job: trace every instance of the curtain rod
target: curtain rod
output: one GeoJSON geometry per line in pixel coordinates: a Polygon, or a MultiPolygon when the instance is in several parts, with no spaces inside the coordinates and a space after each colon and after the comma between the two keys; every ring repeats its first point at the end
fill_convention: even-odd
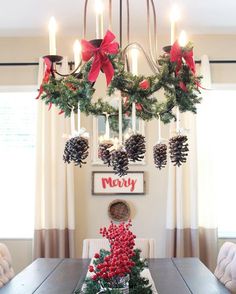
{"type": "MultiPolygon", "coordinates": [[[[0,66],[37,66],[40,64],[37,62],[2,62],[1,64],[0,62],[0,66]]],[[[209,60],[210,64],[232,64],[236,63],[236,60],[209,60]]],[[[72,61],[68,62],[68,64],[72,69],[72,66],[75,64],[73,63],[75,62],[72,61]]],[[[201,63],[201,60],[195,60],[196,65],[201,63]]],[[[59,62],[58,64],[60,64],[59,62]]]]}

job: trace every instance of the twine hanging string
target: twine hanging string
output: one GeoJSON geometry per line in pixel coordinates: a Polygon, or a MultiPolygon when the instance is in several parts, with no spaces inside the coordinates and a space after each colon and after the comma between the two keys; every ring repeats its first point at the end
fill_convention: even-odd
{"type": "Polygon", "coordinates": [[[161,121],[160,116],[159,114],[158,121],[158,143],[161,143],[161,121]]]}
{"type": "MultiPolygon", "coordinates": [[[[138,75],[138,48],[134,47],[133,48],[131,52],[131,71],[133,75],[138,75]]],[[[132,104],[132,130],[135,135],[136,133],[136,104],[134,101],[132,104]]]]}
{"type": "Polygon", "coordinates": [[[74,111],[72,108],[70,120],[71,126],[71,136],[74,136],[75,132],[75,120],[74,111]]]}
{"type": "Polygon", "coordinates": [[[160,113],[158,113],[158,137],[157,135],[158,139],[157,141],[158,145],[160,143],[166,143],[168,140],[167,139],[162,137],[161,122],[162,124],[161,119],[160,113]]]}
{"type": "Polygon", "coordinates": [[[122,137],[122,96],[120,96],[119,99],[119,111],[118,109],[119,113],[119,144],[122,145],[122,140],[123,142],[122,137]]]}
{"type": "Polygon", "coordinates": [[[104,113],[105,115],[105,133],[104,138],[105,140],[109,140],[110,138],[110,132],[109,119],[109,115],[108,113],[104,113]]]}
{"type": "Polygon", "coordinates": [[[69,139],[78,136],[83,136],[85,138],[89,138],[89,134],[84,127],[81,128],[81,113],[80,108],[78,103],[77,120],[77,127],[76,129],[75,116],[74,110],[72,107],[71,112],[70,120],[71,130],[70,135],[66,134],[63,134],[62,138],[69,139]]]}
{"type": "Polygon", "coordinates": [[[176,106],[176,133],[179,134],[180,132],[180,113],[179,108],[180,107],[176,106]]]}
{"type": "Polygon", "coordinates": [[[136,104],[134,101],[132,104],[132,130],[135,135],[136,132],[136,104]]]}
{"type": "Polygon", "coordinates": [[[80,105],[78,102],[77,120],[77,124],[78,130],[79,132],[81,128],[81,116],[80,105]]]}

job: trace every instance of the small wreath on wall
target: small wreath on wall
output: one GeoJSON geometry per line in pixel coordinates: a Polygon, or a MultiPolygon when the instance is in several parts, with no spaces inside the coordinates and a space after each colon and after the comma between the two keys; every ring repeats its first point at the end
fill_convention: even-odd
{"type": "Polygon", "coordinates": [[[125,201],[120,199],[116,199],[109,204],[108,210],[108,214],[109,216],[112,220],[117,222],[126,221],[130,219],[130,208],[129,204],[125,201]]]}

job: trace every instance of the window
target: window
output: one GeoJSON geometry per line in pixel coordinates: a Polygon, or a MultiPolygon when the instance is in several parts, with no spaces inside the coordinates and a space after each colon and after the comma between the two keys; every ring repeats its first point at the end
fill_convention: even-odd
{"type": "Polygon", "coordinates": [[[1,181],[0,190],[1,195],[0,232],[0,238],[32,238],[33,234],[34,214],[34,200],[35,178],[35,145],[36,123],[36,102],[34,98],[38,94],[32,90],[21,90],[11,91],[2,90],[0,93],[0,177],[1,181]]]}
{"type": "Polygon", "coordinates": [[[199,142],[198,147],[198,151],[200,155],[199,169],[200,177],[204,178],[206,189],[205,191],[214,195],[215,203],[209,203],[209,209],[213,209],[214,205],[217,204],[218,233],[220,237],[236,237],[236,220],[235,216],[236,200],[236,175],[235,171],[236,167],[236,158],[235,154],[236,146],[236,114],[236,88],[228,85],[228,89],[222,85],[220,89],[212,90],[207,93],[201,106],[199,111],[198,138],[199,142]]]}

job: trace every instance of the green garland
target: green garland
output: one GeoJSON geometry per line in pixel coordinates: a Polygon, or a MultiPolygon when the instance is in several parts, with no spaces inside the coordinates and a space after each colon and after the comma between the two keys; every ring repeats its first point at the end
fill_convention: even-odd
{"type": "MultiPolygon", "coordinates": [[[[141,250],[140,249],[136,249],[134,250],[135,254],[131,259],[135,262],[135,266],[131,269],[129,284],[129,293],[132,294],[150,294],[152,293],[151,286],[149,283],[148,279],[141,277],[141,273],[144,269],[148,267],[147,261],[145,260],[141,260],[140,257],[141,250]]],[[[101,290],[98,282],[93,280],[90,278],[86,278],[85,283],[86,287],[83,291],[79,289],[75,291],[75,294],[92,294],[97,293],[101,290]]],[[[100,257],[98,260],[94,260],[95,265],[103,262],[105,257],[109,254],[109,251],[102,249],[101,248],[100,253],[100,257]]],[[[107,291],[103,293],[110,293],[115,294],[121,293],[116,290],[107,290],[107,291]]],[[[102,281],[104,286],[106,287],[106,285],[104,285],[104,281],[102,281]]]]}
{"type": "MultiPolygon", "coordinates": [[[[123,97],[127,100],[122,102],[122,109],[123,115],[131,115],[133,101],[139,106],[136,112],[137,117],[145,121],[151,120],[160,117],[164,123],[169,123],[176,116],[173,112],[174,107],[178,106],[181,112],[191,111],[196,114],[196,104],[200,103],[201,99],[199,96],[199,86],[201,77],[195,76],[187,65],[182,62],[181,68],[177,76],[175,73],[177,64],[170,61],[170,54],[165,53],[158,58],[159,70],[155,75],[146,77],[142,75],[138,76],[133,75],[125,70],[122,52],[117,55],[109,55],[109,58],[113,65],[115,73],[111,83],[108,89],[108,95],[111,96],[116,89],[120,90],[123,97]],[[153,95],[161,89],[164,90],[165,99],[159,100],[153,95]],[[149,86],[146,90],[140,87],[140,83],[145,80],[148,82],[149,86]],[[180,87],[183,83],[187,89],[180,87]]],[[[91,60],[84,64],[79,74],[57,79],[53,76],[51,76],[48,83],[43,84],[43,88],[44,92],[42,98],[47,105],[55,104],[66,116],[70,116],[72,110],[77,113],[79,104],[81,112],[87,115],[104,115],[105,112],[111,115],[110,120],[115,126],[115,121],[118,117],[118,110],[111,106],[108,102],[104,102],[101,98],[97,101],[93,102],[93,95],[95,90],[92,83],[88,81],[88,75],[92,62],[91,60]]],[[[183,50],[191,50],[193,46],[189,43],[183,50]]]]}

